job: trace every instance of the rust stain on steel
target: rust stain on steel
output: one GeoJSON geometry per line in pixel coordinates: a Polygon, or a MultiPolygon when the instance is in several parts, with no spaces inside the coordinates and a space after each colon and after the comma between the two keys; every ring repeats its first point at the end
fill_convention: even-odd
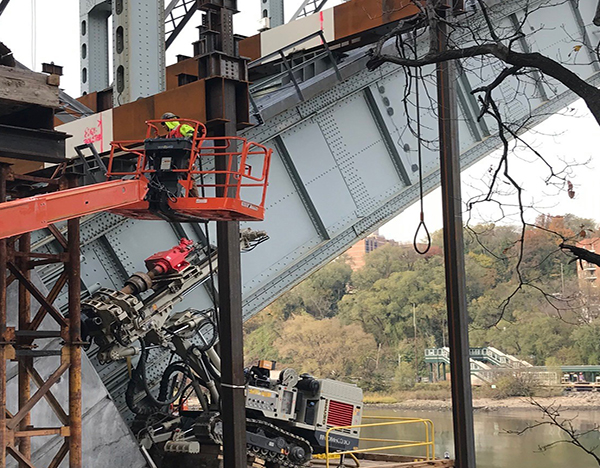
{"type": "MultiPolygon", "coordinates": [[[[206,121],[206,116],[205,103],[206,99],[205,88],[205,80],[200,80],[154,96],[156,117],[160,118],[164,112],[172,112],[181,117],[202,122],[206,121]]],[[[197,74],[197,63],[195,69],[197,74]]]]}
{"type": "MultiPolygon", "coordinates": [[[[69,331],[70,337],[68,344],[70,355],[69,378],[69,468],[82,468],[82,403],[81,348],[82,344],[81,335],[81,282],[80,275],[81,271],[80,258],[80,225],[79,218],[67,220],[68,235],[67,240],[67,250],[70,259],[65,266],[68,270],[69,331]]],[[[79,185],[76,174],[70,174],[68,180],[69,189],[79,185]]]]}
{"type": "Polygon", "coordinates": [[[69,326],[70,336],[69,345],[71,357],[69,371],[69,468],[82,468],[81,443],[81,317],[81,265],[79,257],[79,218],[67,220],[68,229],[69,275],[69,326]]]}
{"type": "Polygon", "coordinates": [[[97,112],[98,110],[97,106],[98,94],[97,92],[93,92],[84,95],[76,99],[80,102],[80,103],[91,109],[92,111],[97,112]]]}
{"type": "Polygon", "coordinates": [[[177,88],[179,86],[178,81],[178,75],[183,74],[194,76],[198,77],[198,69],[197,60],[192,58],[188,58],[171,65],[166,68],[166,87],[167,91],[177,88]]]}
{"type": "Polygon", "coordinates": [[[205,101],[205,84],[203,79],[147,98],[145,98],[114,108],[113,113],[113,139],[117,141],[128,140],[139,140],[145,138],[146,132],[146,120],[158,119],[166,112],[171,112],[183,118],[204,122],[206,118],[205,101]]]}
{"type": "Polygon", "coordinates": [[[37,403],[46,393],[59,379],[69,367],[69,363],[63,363],[53,373],[28,401],[19,412],[12,417],[6,425],[9,430],[14,430],[19,423],[23,418],[37,403]]]}
{"type": "MultiPolygon", "coordinates": [[[[31,389],[28,368],[33,366],[33,359],[30,357],[22,357],[18,363],[18,386],[19,390],[18,403],[20,409],[26,404],[31,395],[31,389]]],[[[18,320],[19,330],[28,330],[30,326],[31,316],[31,297],[27,289],[24,284],[19,282],[19,298],[18,307],[19,315],[18,320]]],[[[15,260],[26,278],[30,282],[31,276],[28,264],[29,260],[27,256],[31,253],[31,233],[25,233],[19,238],[18,245],[19,251],[25,255],[15,260]]],[[[31,459],[31,440],[28,434],[21,434],[19,437],[19,450],[26,458],[31,459]]],[[[19,424],[20,431],[26,431],[31,423],[31,415],[27,414],[19,424]]],[[[31,339],[23,338],[17,339],[17,344],[28,346],[32,343],[31,339]]],[[[21,463],[20,468],[26,467],[21,463]]]]}
{"type": "Polygon", "coordinates": [[[400,20],[417,14],[419,10],[412,2],[412,0],[384,0],[380,1],[366,0],[354,0],[334,7],[334,14],[335,36],[336,41],[346,38],[383,25],[387,23],[400,20]]]}
{"type": "Polygon", "coordinates": [[[154,97],[150,97],[137,100],[133,102],[119,106],[113,109],[113,140],[134,140],[144,136],[146,128],[145,121],[151,119],[157,118],[154,109],[154,97]]]}
{"type": "Polygon", "coordinates": [[[255,60],[261,57],[261,37],[260,33],[242,40],[239,44],[239,48],[240,56],[249,58],[251,60],[255,60]]]}
{"type": "MultiPolygon", "coordinates": [[[[69,451],[69,468],[82,468],[81,441],[81,418],[82,414],[81,391],[81,345],[79,221],[75,219],[68,222],[68,240],[59,233],[54,233],[65,250],[63,254],[56,255],[32,254],[30,234],[26,233],[17,238],[0,240],[0,467],[6,466],[7,454],[16,460],[20,468],[33,468],[30,437],[59,435],[67,439],[48,467],[57,468],[69,451]],[[37,337],[45,337],[44,332],[37,330],[48,310],[61,327],[60,334],[64,341],[59,367],[45,380],[35,371],[33,357],[18,357],[18,381],[19,385],[18,412],[13,415],[6,410],[6,360],[15,358],[14,349],[11,345],[16,339],[16,347],[28,348],[37,337]],[[33,285],[30,278],[31,258],[41,258],[43,262],[49,259],[65,262],[63,273],[47,297],[33,285]],[[13,273],[12,278],[19,282],[18,330],[40,333],[31,335],[20,335],[6,325],[6,291],[8,279],[5,273],[8,267],[13,273]],[[61,427],[37,428],[32,426],[30,417],[32,409],[42,398],[46,400],[61,422],[61,427]],[[69,374],[69,415],[64,411],[51,389],[68,370],[69,374]],[[69,285],[69,321],[65,319],[52,304],[68,279],[69,285]],[[42,305],[31,321],[31,295],[42,305]],[[31,379],[38,389],[32,396],[31,379]]],[[[0,163],[0,203],[6,200],[8,166],[0,163]]],[[[72,173],[65,178],[66,184],[60,184],[63,189],[70,184],[75,185],[72,173]]]]}

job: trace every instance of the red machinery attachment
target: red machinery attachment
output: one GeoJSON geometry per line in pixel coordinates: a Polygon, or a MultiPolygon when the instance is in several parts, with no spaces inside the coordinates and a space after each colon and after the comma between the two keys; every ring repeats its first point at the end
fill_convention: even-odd
{"type": "Polygon", "coordinates": [[[149,272],[150,271],[154,270],[160,275],[173,272],[179,272],[186,268],[190,263],[186,261],[186,257],[194,250],[193,246],[194,242],[183,237],[178,245],[169,250],[156,253],[145,260],[145,264],[149,272]]]}
{"type": "Polygon", "coordinates": [[[272,150],[239,137],[207,137],[204,125],[196,121],[178,119],[179,124],[193,126],[194,132],[190,139],[159,137],[159,126],[165,124],[165,120],[147,121],[148,129],[145,141],[120,141],[111,143],[111,154],[107,174],[109,178],[132,178],[136,180],[147,179],[149,191],[143,201],[118,208],[110,211],[127,216],[140,219],[165,219],[182,222],[201,219],[208,220],[226,220],[255,221],[264,219],[264,205],[272,150]],[[216,170],[215,164],[216,158],[225,158],[226,170],[216,170]],[[116,169],[117,165],[130,160],[130,168],[116,169]]]}

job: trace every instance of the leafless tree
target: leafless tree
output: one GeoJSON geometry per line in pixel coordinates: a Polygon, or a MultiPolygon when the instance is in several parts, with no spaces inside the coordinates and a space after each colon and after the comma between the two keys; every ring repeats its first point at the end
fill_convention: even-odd
{"type": "Polygon", "coordinates": [[[542,412],[542,419],[518,431],[507,431],[508,433],[520,435],[543,426],[549,426],[558,428],[563,436],[563,438],[537,447],[541,452],[546,451],[558,445],[565,444],[570,444],[580,449],[594,459],[597,465],[600,466],[600,458],[596,453],[598,446],[590,447],[584,442],[584,438],[591,434],[599,434],[600,428],[596,423],[590,428],[583,430],[577,429],[573,424],[576,417],[567,418],[561,415],[561,407],[557,405],[553,404],[545,406],[531,398],[530,403],[542,412]]]}
{"type": "MultiPolygon", "coordinates": [[[[600,90],[588,83],[568,67],[566,62],[571,60],[570,66],[580,64],[583,59],[575,58],[567,59],[563,63],[523,46],[525,39],[538,31],[525,31],[525,26],[532,15],[542,10],[566,4],[570,0],[523,0],[522,15],[510,28],[502,27],[484,0],[473,0],[467,4],[472,8],[465,14],[453,18],[444,7],[448,2],[444,0],[411,0],[420,13],[402,22],[380,39],[371,52],[368,69],[373,70],[388,62],[404,68],[408,79],[404,95],[405,106],[417,80],[425,80],[423,69],[450,60],[461,73],[470,72],[477,74],[476,68],[492,64],[498,71],[495,77],[472,91],[480,105],[478,120],[489,118],[495,125],[501,145],[501,154],[495,167],[490,168],[487,186],[481,194],[470,199],[467,204],[469,230],[473,209],[480,204],[492,204],[504,215],[507,208],[514,209],[521,225],[520,237],[516,245],[516,273],[520,283],[500,306],[499,322],[513,297],[525,288],[532,288],[544,296],[550,305],[559,312],[563,309],[573,310],[578,307],[576,299],[561,297],[543,291],[532,278],[524,275],[522,267],[525,253],[526,230],[534,228],[550,230],[526,220],[526,208],[532,208],[524,198],[524,187],[512,170],[511,158],[519,151],[526,151],[546,169],[545,184],[574,197],[574,188],[570,179],[575,161],[563,161],[559,167],[544,156],[522,133],[533,126],[529,118],[514,123],[496,96],[503,84],[510,79],[523,86],[520,92],[526,92],[528,84],[544,83],[551,88],[557,82],[567,87],[583,100],[598,124],[600,125],[600,90]],[[437,33],[442,22],[449,29],[448,46],[441,51],[437,33]],[[429,46],[422,50],[418,47],[418,38],[426,38],[429,46]],[[507,204],[506,193],[512,194],[515,201],[507,204]],[[389,53],[389,44],[394,41],[393,53],[389,53]]],[[[584,50],[597,62],[600,52],[600,44],[591,51],[582,40],[574,48],[572,57],[580,57],[579,51],[584,50]]],[[[553,232],[561,242],[573,242],[562,233],[553,232]]],[[[600,24],[600,4],[594,23],[600,24]]],[[[472,234],[479,239],[478,232],[471,230],[472,234]]],[[[558,245],[555,254],[561,251],[558,245]]],[[[415,124],[409,121],[409,127],[415,124]]],[[[419,133],[411,129],[415,135],[419,133]]]]}

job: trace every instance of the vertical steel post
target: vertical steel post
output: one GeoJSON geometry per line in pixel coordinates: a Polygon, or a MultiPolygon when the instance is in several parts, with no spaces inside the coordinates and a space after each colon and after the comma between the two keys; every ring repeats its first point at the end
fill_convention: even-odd
{"type": "MultiPolygon", "coordinates": [[[[0,242],[0,467],[6,467],[6,448],[8,444],[6,422],[6,396],[7,386],[6,363],[6,349],[8,338],[6,335],[7,327],[7,280],[6,276],[7,266],[7,239],[1,239],[0,242]]],[[[0,162],[0,203],[6,201],[7,196],[6,185],[8,175],[9,165],[0,162]]]]}
{"type": "Polygon", "coordinates": [[[218,277],[219,281],[220,337],[222,384],[221,404],[223,427],[223,446],[224,468],[242,468],[247,466],[246,444],[245,397],[244,392],[245,382],[243,370],[243,348],[240,251],[239,246],[239,222],[228,221],[217,222],[218,255],[219,261],[218,277]]]}
{"type": "MultiPolygon", "coordinates": [[[[217,221],[217,239],[219,266],[218,272],[220,327],[219,336],[221,359],[221,414],[223,425],[223,468],[243,468],[247,466],[246,443],[245,382],[243,367],[243,338],[241,266],[239,238],[239,221],[217,221]]],[[[213,52],[219,51],[226,57],[234,58],[238,57],[233,34],[233,15],[237,10],[237,2],[233,0],[226,1],[200,0],[200,7],[212,16],[210,20],[213,28],[218,34],[218,39],[214,45],[216,50],[209,50],[209,55],[213,52]]],[[[236,82],[232,79],[223,79],[221,87],[215,85],[210,97],[212,102],[222,103],[222,123],[217,125],[212,133],[215,136],[237,136],[236,82]]],[[[228,196],[228,189],[225,185],[228,178],[225,173],[217,175],[217,196],[228,196]]],[[[229,154],[216,158],[215,165],[216,170],[221,171],[235,170],[234,166],[229,169],[229,154]]],[[[223,153],[232,152],[233,148],[224,148],[223,153]]],[[[215,58],[226,60],[217,54],[215,58]]],[[[212,77],[217,80],[222,78],[212,77]]]]}
{"type": "MultiPolygon", "coordinates": [[[[453,62],[443,62],[437,65],[441,181],[443,212],[443,228],[449,343],[451,363],[451,379],[455,456],[457,468],[475,468],[475,454],[472,399],[470,379],[468,330],[468,316],[466,294],[460,175],[460,160],[454,66],[453,62]]],[[[439,52],[447,49],[448,26],[446,21],[438,21],[437,26],[439,52]]],[[[444,12],[438,12],[444,20],[444,12]]]]}
{"type": "MultiPolygon", "coordinates": [[[[69,425],[70,429],[69,442],[69,468],[82,468],[82,414],[81,375],[81,308],[80,304],[81,298],[80,267],[80,232],[79,217],[67,221],[68,237],[67,251],[68,255],[68,263],[64,266],[69,269],[68,276],[69,332],[69,341],[68,345],[70,358],[69,377],[69,425]]],[[[77,186],[77,175],[69,174],[68,184],[69,188],[77,186]]]]}
{"type": "MultiPolygon", "coordinates": [[[[20,410],[29,400],[31,395],[30,378],[28,368],[33,365],[33,358],[29,357],[22,357],[18,362],[18,386],[19,390],[18,401],[20,410]]],[[[24,283],[19,282],[18,325],[20,330],[28,330],[30,325],[30,320],[31,296],[24,283]]],[[[26,233],[20,236],[18,243],[18,251],[26,255],[21,256],[18,260],[18,265],[24,276],[28,280],[32,279],[29,267],[29,254],[31,250],[31,233],[26,233]]],[[[27,459],[31,459],[31,439],[28,437],[22,437],[19,442],[19,450],[27,459]]],[[[25,431],[31,423],[31,416],[29,412],[21,421],[19,425],[20,430],[25,431]]],[[[21,338],[16,341],[20,344],[27,345],[32,342],[26,338],[21,338]]],[[[25,463],[20,463],[18,468],[29,468],[25,463]]]]}

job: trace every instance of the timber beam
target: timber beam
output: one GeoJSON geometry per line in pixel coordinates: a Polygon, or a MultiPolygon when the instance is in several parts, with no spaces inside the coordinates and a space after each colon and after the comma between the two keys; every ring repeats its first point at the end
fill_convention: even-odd
{"type": "Polygon", "coordinates": [[[20,105],[38,105],[51,108],[59,108],[59,86],[48,83],[49,76],[44,74],[29,71],[13,67],[0,66],[0,111],[6,104],[20,105]]]}

